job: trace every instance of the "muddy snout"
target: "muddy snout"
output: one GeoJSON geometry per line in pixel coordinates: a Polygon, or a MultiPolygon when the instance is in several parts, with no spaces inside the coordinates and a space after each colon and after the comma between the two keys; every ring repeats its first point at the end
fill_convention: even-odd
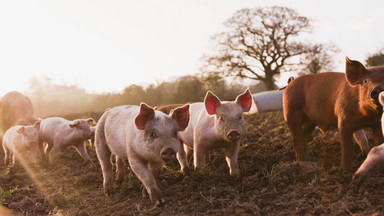
{"type": "Polygon", "coordinates": [[[373,88],[370,92],[370,97],[375,100],[375,103],[376,101],[378,105],[379,104],[378,99],[379,95],[383,90],[384,92],[384,88],[382,87],[377,87],[373,88]]]}
{"type": "Polygon", "coordinates": [[[169,148],[164,147],[161,152],[161,156],[163,161],[165,162],[169,162],[175,159],[176,159],[176,153],[173,149],[168,147],[169,148]]]}
{"type": "Polygon", "coordinates": [[[227,137],[230,141],[234,142],[240,139],[241,137],[241,133],[237,130],[230,130],[227,135],[227,137]]]}

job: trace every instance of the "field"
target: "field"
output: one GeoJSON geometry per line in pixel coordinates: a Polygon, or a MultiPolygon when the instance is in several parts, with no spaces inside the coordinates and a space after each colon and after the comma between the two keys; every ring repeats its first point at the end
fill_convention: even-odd
{"type": "MultiPolygon", "coordinates": [[[[213,151],[210,155],[206,169],[201,172],[193,172],[191,176],[184,177],[180,171],[177,162],[165,166],[158,178],[158,182],[166,202],[163,206],[157,207],[150,202],[148,197],[143,197],[141,184],[134,174],[128,170],[123,183],[114,185],[114,194],[108,197],[103,194],[101,169],[94,150],[87,148],[93,162],[84,162],[74,149],[69,149],[61,158],[59,165],[52,167],[32,167],[27,170],[17,166],[7,167],[0,163],[0,201],[4,215],[8,208],[11,215],[77,215],[82,216],[95,215],[258,215],[384,215],[384,168],[374,171],[359,187],[350,185],[350,178],[344,178],[340,171],[340,147],[336,131],[331,131],[323,134],[315,130],[314,140],[309,143],[311,161],[300,163],[296,162],[287,127],[281,111],[246,116],[247,135],[242,140],[242,145],[239,155],[241,175],[237,178],[230,178],[222,149],[213,151]]],[[[365,157],[360,151],[359,147],[355,144],[355,170],[365,157]]],[[[4,155],[0,150],[1,161],[4,155]]]]}

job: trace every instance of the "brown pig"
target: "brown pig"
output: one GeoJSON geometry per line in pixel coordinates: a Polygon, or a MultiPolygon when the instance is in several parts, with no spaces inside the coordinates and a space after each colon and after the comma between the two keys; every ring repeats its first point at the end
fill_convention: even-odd
{"type": "Polygon", "coordinates": [[[377,102],[379,93],[384,90],[384,67],[376,67],[366,68],[359,62],[346,58],[346,73],[327,72],[316,74],[310,74],[301,76],[290,82],[284,92],[283,99],[283,104],[284,118],[288,126],[295,151],[297,160],[310,160],[306,143],[306,138],[311,136],[312,132],[316,126],[324,132],[331,129],[338,129],[341,143],[341,167],[343,171],[348,173],[352,171],[352,163],[354,154],[353,137],[353,133],[364,128],[371,128],[373,132],[375,143],[380,144],[383,140],[380,125],[380,118],[382,111],[377,102]]]}
{"type": "Polygon", "coordinates": [[[90,159],[87,152],[86,147],[86,141],[94,137],[94,132],[91,128],[91,124],[96,123],[92,118],[86,119],[78,119],[71,121],[65,119],[60,117],[49,117],[41,121],[41,128],[39,133],[40,137],[40,141],[48,144],[45,150],[46,155],[50,161],[48,162],[53,162],[57,157],[60,152],[65,148],[70,146],[74,146],[80,155],[85,161],[90,159]]]}
{"type": "MultiPolygon", "coordinates": [[[[384,164],[384,143],[380,145],[372,148],[364,161],[355,173],[352,179],[352,183],[355,184],[360,184],[367,175],[368,175],[369,171],[379,166],[380,165],[384,164]]],[[[379,101],[382,106],[384,106],[384,92],[379,93],[379,101]]],[[[381,119],[382,131],[384,135],[384,116],[383,114],[381,119]]]]}
{"type": "Polygon", "coordinates": [[[37,163],[40,157],[40,153],[38,145],[39,145],[39,135],[38,133],[40,129],[40,123],[38,120],[34,125],[24,126],[19,125],[13,126],[7,130],[3,138],[2,144],[5,155],[5,164],[9,163],[10,158],[12,158],[12,163],[15,164],[16,160],[21,160],[25,155],[28,151],[30,153],[35,163],[37,163]]]}
{"type": "Polygon", "coordinates": [[[162,112],[166,114],[169,114],[171,111],[172,110],[178,107],[180,107],[186,104],[167,104],[169,105],[164,105],[159,107],[155,107],[154,109],[162,112]]]}
{"type": "Polygon", "coordinates": [[[16,91],[12,91],[3,96],[0,100],[0,126],[1,138],[7,130],[11,127],[17,125],[31,125],[38,120],[34,115],[32,104],[28,97],[16,91]]]}
{"type": "MultiPolygon", "coordinates": [[[[208,151],[217,148],[225,148],[226,154],[226,159],[229,169],[230,175],[239,175],[238,160],[238,154],[240,146],[240,138],[245,133],[244,112],[248,112],[252,105],[252,96],[249,90],[247,90],[236,98],[235,101],[222,101],[216,96],[212,92],[208,91],[206,95],[203,103],[194,103],[190,104],[190,122],[186,130],[179,132],[179,136],[185,145],[187,150],[187,156],[191,155],[193,149],[193,157],[195,169],[204,169],[205,165],[205,156],[208,151]]],[[[187,159],[182,157],[178,157],[181,168],[183,171],[189,169],[187,159]]]]}
{"type": "Polygon", "coordinates": [[[155,178],[161,169],[164,162],[170,161],[176,159],[176,154],[185,154],[180,141],[177,135],[178,131],[182,131],[187,127],[189,120],[189,104],[175,109],[168,115],[156,110],[142,102],[140,106],[129,105],[116,107],[106,110],[97,124],[95,142],[97,155],[101,165],[104,180],[103,185],[106,194],[111,194],[112,190],[113,166],[111,160],[111,154],[116,155],[116,165],[117,181],[123,181],[124,177],[124,161],[128,160],[130,167],[145,187],[149,195],[151,200],[157,204],[163,204],[164,200],[155,178]]]}

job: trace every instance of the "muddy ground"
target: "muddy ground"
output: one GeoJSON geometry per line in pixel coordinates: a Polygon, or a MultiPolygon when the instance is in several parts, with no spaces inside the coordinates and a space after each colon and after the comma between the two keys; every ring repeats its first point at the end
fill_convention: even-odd
{"type": "MultiPolygon", "coordinates": [[[[336,131],[323,134],[315,130],[314,140],[309,143],[311,162],[296,163],[287,127],[283,119],[282,112],[270,112],[250,116],[246,116],[247,134],[243,139],[239,157],[241,176],[237,178],[230,178],[222,149],[213,151],[210,156],[206,169],[200,173],[194,172],[190,177],[183,177],[176,162],[165,167],[158,179],[166,204],[158,208],[150,202],[148,197],[143,197],[141,184],[134,174],[127,169],[125,180],[121,185],[114,184],[114,194],[108,197],[104,196],[102,185],[102,173],[94,150],[88,148],[92,163],[83,162],[74,149],[69,149],[61,158],[60,165],[53,167],[32,167],[27,170],[18,166],[7,167],[0,163],[0,201],[3,213],[10,209],[10,214],[17,215],[164,215],[294,215],[384,215],[384,168],[377,169],[360,187],[350,187],[350,178],[344,178],[340,172],[340,147],[336,131]]],[[[365,157],[355,144],[355,170],[365,157]]],[[[4,155],[0,150],[1,161],[4,155]]]]}

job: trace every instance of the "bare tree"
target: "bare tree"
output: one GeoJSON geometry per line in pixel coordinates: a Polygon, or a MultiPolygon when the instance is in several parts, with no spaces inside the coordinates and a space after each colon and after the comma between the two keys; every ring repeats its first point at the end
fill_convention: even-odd
{"type": "Polygon", "coordinates": [[[264,82],[267,88],[271,90],[275,88],[275,76],[283,72],[291,69],[301,61],[305,54],[310,53],[314,48],[308,43],[303,42],[303,39],[298,37],[300,33],[310,32],[311,28],[310,22],[308,18],[301,16],[294,10],[289,8],[275,6],[273,7],[259,7],[251,9],[243,9],[238,11],[228,20],[224,24],[227,29],[226,31],[216,34],[212,38],[216,45],[213,53],[203,57],[205,64],[202,68],[203,72],[218,72],[226,76],[235,76],[243,78],[247,78],[264,82]]]}
{"type": "Polygon", "coordinates": [[[334,68],[334,62],[332,58],[333,55],[341,51],[340,50],[335,44],[316,44],[311,47],[310,52],[308,52],[305,56],[302,61],[303,68],[302,72],[303,74],[308,73],[318,73],[326,71],[332,71],[334,68]]]}

